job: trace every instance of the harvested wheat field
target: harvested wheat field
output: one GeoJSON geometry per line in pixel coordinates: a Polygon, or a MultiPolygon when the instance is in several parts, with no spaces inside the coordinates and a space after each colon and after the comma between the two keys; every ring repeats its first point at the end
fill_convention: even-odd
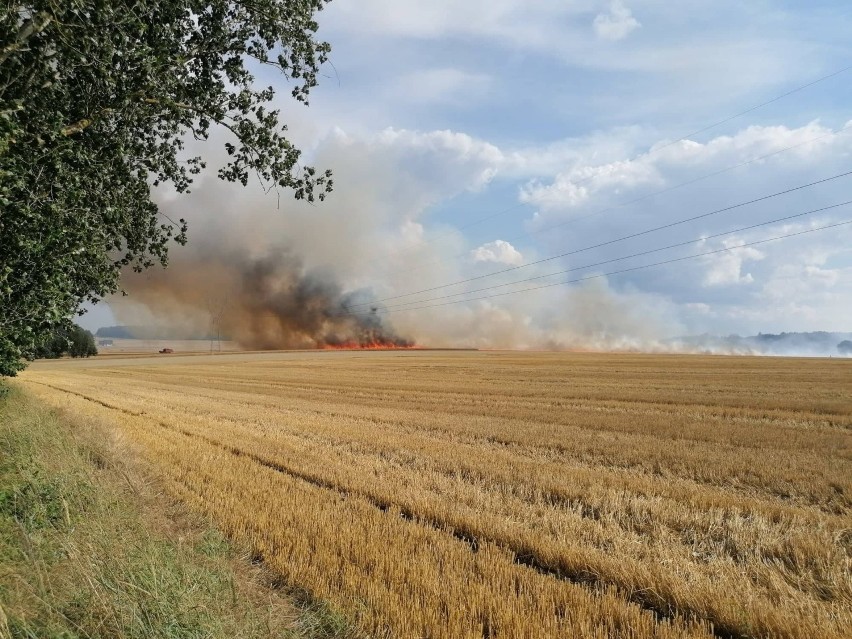
{"type": "Polygon", "coordinates": [[[661,637],[713,637],[846,638],[852,625],[852,360],[544,353],[411,351],[407,352],[324,352],[94,360],[35,364],[19,378],[24,389],[50,403],[94,418],[149,459],[173,494],[210,517],[227,535],[249,546],[289,586],[331,603],[372,637],[426,638],[661,637]]]}

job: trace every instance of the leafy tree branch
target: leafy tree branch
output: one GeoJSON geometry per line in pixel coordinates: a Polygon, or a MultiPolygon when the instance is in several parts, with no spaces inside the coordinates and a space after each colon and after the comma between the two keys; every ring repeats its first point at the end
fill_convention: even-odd
{"type": "Polygon", "coordinates": [[[44,336],[67,323],[85,300],[96,301],[120,289],[119,274],[125,268],[140,270],[168,262],[169,245],[187,242],[187,222],[164,217],[151,197],[151,188],[167,183],[183,194],[206,164],[201,156],[186,157],[186,140],[208,140],[212,128],[228,129],[231,139],[224,144],[228,159],[217,175],[222,179],[246,185],[251,172],[268,184],[291,190],[296,199],[322,200],[332,187],[331,173],[300,165],[301,153],[289,140],[279,111],[270,107],[276,95],[272,86],[257,86],[253,68],[273,66],[279,71],[295,102],[306,104],[331,46],[316,39],[316,16],[328,0],[252,0],[241,2],[218,0],[43,0],[6,3],[0,9],[0,306],[0,375],[14,374],[44,336]]]}

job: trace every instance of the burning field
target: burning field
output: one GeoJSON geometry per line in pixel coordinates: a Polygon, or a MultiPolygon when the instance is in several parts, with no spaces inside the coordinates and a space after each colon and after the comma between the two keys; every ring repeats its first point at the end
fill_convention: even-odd
{"type": "MultiPolygon", "coordinates": [[[[328,603],[370,637],[537,639],[552,637],[842,639],[852,625],[852,364],[851,360],[550,353],[401,351],[367,353],[268,353],[36,363],[19,381],[30,394],[86,418],[143,456],[173,496],[209,518],[274,573],[279,583],[328,603]]],[[[375,344],[369,325],[327,319],[340,298],[326,292],[302,325],[305,337],[323,334],[323,347],[342,346],[355,334],[358,346],[375,344]]],[[[281,327],[269,318],[246,334],[271,339],[281,327]]],[[[317,286],[294,287],[293,299],[317,300],[317,286]]],[[[252,293],[280,290],[269,283],[252,293]]]]}
{"type": "Polygon", "coordinates": [[[178,255],[168,270],[154,269],[137,278],[128,278],[129,303],[124,305],[124,314],[135,317],[147,311],[158,322],[166,322],[187,332],[225,336],[247,350],[312,349],[394,349],[415,347],[414,342],[399,335],[379,315],[379,307],[372,305],[368,290],[344,293],[328,274],[307,272],[298,258],[285,248],[270,249],[259,255],[251,255],[243,250],[203,254],[183,253],[178,255]]]}

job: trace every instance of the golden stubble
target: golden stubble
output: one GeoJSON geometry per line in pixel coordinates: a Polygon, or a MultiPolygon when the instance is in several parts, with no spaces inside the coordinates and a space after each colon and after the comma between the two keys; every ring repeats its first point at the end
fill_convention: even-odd
{"type": "Polygon", "coordinates": [[[154,463],[175,494],[215,520],[226,533],[246,543],[287,583],[334,603],[373,635],[439,637],[664,636],[845,637],[852,620],[852,360],[425,351],[417,353],[293,353],[45,364],[33,366],[21,379],[34,394],[77,412],[107,418],[154,463]]]}

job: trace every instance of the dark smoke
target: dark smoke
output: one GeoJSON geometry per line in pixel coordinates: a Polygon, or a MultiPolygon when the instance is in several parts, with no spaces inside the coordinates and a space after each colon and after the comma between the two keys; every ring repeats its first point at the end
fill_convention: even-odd
{"type": "Polygon", "coordinates": [[[202,254],[176,250],[168,269],[154,269],[141,275],[129,275],[123,280],[130,302],[118,314],[138,313],[138,305],[144,306],[157,322],[189,327],[200,335],[213,334],[238,342],[242,348],[254,350],[324,348],[409,348],[414,343],[399,336],[380,318],[378,306],[370,305],[371,295],[366,291],[344,293],[339,285],[329,277],[317,272],[306,272],[300,259],[287,249],[269,250],[259,255],[249,255],[247,250],[225,252],[215,249],[202,254]]]}

